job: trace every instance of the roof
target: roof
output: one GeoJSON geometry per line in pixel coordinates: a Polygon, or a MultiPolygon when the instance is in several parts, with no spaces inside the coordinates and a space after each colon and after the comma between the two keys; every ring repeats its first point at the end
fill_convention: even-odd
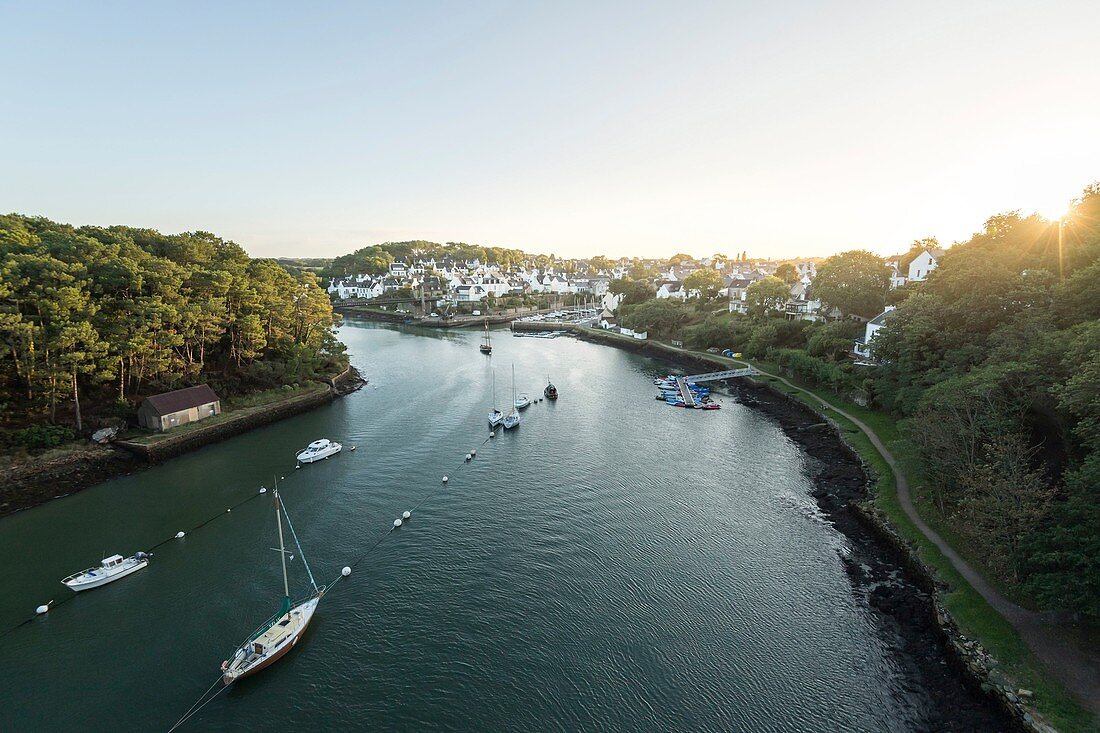
{"type": "Polygon", "coordinates": [[[870,325],[884,325],[888,317],[889,317],[895,313],[895,308],[889,308],[889,309],[871,319],[868,323],[870,325]]]}
{"type": "Polygon", "coordinates": [[[203,384],[147,397],[144,402],[144,406],[149,406],[157,415],[164,415],[221,400],[207,384],[203,384]]]}

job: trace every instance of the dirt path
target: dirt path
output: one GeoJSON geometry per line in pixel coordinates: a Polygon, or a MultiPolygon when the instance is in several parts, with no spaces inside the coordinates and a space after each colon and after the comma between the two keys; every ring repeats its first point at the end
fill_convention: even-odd
{"type": "Polygon", "coordinates": [[[890,452],[876,433],[862,421],[782,377],[762,370],[746,362],[737,363],[752,366],[763,375],[777,379],[791,388],[810,396],[823,406],[852,422],[865,434],[887,463],[894,475],[899,502],[903,510],[925,537],[935,545],[974,589],[1013,626],[1031,650],[1047,667],[1051,674],[1070,690],[1093,715],[1100,716],[1100,652],[1094,645],[1086,644],[1069,629],[1055,623],[1042,614],[1023,608],[1004,597],[921,518],[913,503],[907,478],[890,452]]]}

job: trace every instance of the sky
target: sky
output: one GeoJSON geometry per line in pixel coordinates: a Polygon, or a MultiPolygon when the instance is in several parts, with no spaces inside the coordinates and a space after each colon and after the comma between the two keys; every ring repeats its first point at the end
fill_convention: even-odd
{"type": "Polygon", "coordinates": [[[992,214],[1017,209],[1054,216],[1100,175],[1100,68],[1094,58],[1100,3],[1090,1],[842,2],[425,2],[287,3],[274,2],[0,2],[0,68],[4,81],[0,120],[0,209],[77,224],[125,224],[172,232],[206,230],[238,242],[253,256],[333,256],[387,240],[462,241],[572,257],[734,253],[763,257],[824,256],[856,247],[890,255],[917,238],[937,236],[943,244],[968,238],[992,214]]]}

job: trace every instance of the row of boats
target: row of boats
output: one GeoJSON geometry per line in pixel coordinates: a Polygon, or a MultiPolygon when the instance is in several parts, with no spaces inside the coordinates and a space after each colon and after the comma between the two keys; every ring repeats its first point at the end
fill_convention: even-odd
{"type": "MultiPolygon", "coordinates": [[[[493,405],[488,414],[488,421],[491,429],[501,425],[505,429],[511,429],[518,426],[521,421],[520,411],[528,407],[531,403],[531,399],[526,392],[517,395],[515,387],[515,368],[513,363],[512,368],[512,404],[507,414],[503,413],[496,405],[495,382],[495,371],[493,375],[493,405]]],[[[548,378],[543,393],[545,399],[554,400],[558,399],[558,390],[548,378]]]]}
{"type": "MultiPolygon", "coordinates": [[[[670,375],[656,377],[653,383],[659,388],[655,399],[675,407],[690,407],[685,401],[676,377],[670,375]]],[[[711,399],[711,389],[688,382],[686,386],[690,393],[693,403],[692,407],[705,410],[720,410],[720,405],[711,399]]]]}

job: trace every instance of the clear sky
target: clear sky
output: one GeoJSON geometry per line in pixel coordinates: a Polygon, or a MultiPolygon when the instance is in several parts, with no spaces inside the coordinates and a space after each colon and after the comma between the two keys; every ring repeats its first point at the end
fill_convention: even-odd
{"type": "Polygon", "coordinates": [[[68,222],[146,226],[169,232],[204,229],[238,241],[254,256],[331,256],[376,242],[417,238],[510,246],[567,256],[706,254],[747,250],[754,256],[824,255],[859,246],[889,254],[926,235],[948,242],[970,236],[989,215],[1013,209],[1054,213],[1100,175],[1100,65],[1096,60],[1100,2],[885,2],[414,2],[164,2],[0,2],[0,67],[2,74],[0,208],[68,222]]]}

